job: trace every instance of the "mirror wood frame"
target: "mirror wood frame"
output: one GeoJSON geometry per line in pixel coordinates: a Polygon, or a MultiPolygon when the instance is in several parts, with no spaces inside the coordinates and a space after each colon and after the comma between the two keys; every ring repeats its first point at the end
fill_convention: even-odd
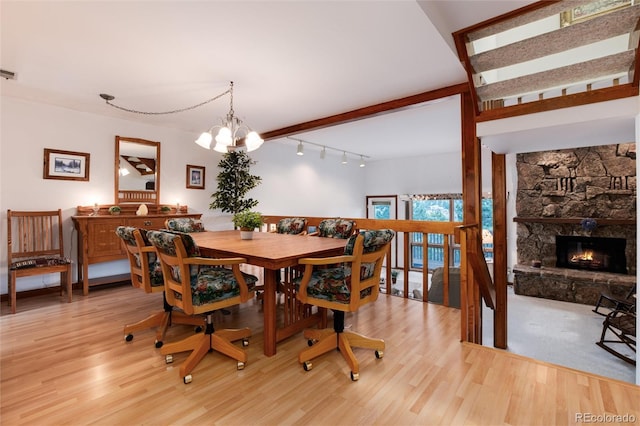
{"type": "Polygon", "coordinates": [[[158,205],[160,198],[160,142],[153,141],[137,138],[115,136],[115,143],[114,182],[114,204],[139,203],[158,205]],[[139,144],[152,147],[156,149],[155,162],[155,179],[154,190],[120,190],[119,186],[120,180],[120,176],[119,172],[120,166],[120,142],[125,142],[139,144]]]}

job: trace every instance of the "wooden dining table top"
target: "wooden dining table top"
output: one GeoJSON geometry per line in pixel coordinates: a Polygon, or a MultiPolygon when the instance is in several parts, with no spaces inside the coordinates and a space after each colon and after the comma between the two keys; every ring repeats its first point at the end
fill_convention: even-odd
{"type": "Polygon", "coordinates": [[[226,231],[211,231],[199,232],[190,234],[204,255],[214,254],[218,256],[245,257],[250,264],[270,269],[278,269],[297,264],[299,259],[305,257],[324,257],[342,254],[347,241],[343,239],[326,238],[315,236],[282,234],[267,232],[254,232],[252,240],[241,240],[240,231],[234,230],[226,231]]]}

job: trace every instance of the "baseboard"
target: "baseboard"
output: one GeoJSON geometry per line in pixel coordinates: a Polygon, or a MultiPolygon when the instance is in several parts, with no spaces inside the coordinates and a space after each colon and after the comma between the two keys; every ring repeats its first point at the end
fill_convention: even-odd
{"type": "MultiPolygon", "coordinates": [[[[36,289],[26,290],[16,292],[16,299],[21,299],[52,294],[59,294],[62,286],[58,285],[54,286],[36,289]]],[[[123,281],[112,282],[108,284],[100,284],[99,287],[107,287],[115,285],[130,284],[130,280],[121,280],[123,281]]],[[[77,282],[72,284],[72,289],[82,292],[82,283],[77,282]]],[[[9,298],[9,294],[0,294],[0,302],[8,302],[9,298]]]]}

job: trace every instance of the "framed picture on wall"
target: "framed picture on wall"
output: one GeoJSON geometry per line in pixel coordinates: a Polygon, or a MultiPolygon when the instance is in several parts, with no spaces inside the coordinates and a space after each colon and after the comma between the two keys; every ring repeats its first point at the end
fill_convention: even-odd
{"type": "Polygon", "coordinates": [[[73,180],[78,181],[89,181],[89,167],[90,153],[84,153],[44,148],[44,162],[43,179],[73,180]]]}
{"type": "Polygon", "coordinates": [[[191,165],[186,165],[186,187],[192,189],[205,189],[205,167],[201,166],[191,165]]]}

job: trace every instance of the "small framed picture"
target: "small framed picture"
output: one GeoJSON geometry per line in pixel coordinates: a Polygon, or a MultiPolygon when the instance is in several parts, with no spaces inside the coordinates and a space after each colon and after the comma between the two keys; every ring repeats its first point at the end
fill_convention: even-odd
{"type": "Polygon", "coordinates": [[[44,162],[43,179],[73,180],[78,181],[89,181],[89,176],[90,154],[85,153],[50,149],[44,148],[44,162]]]}
{"type": "Polygon", "coordinates": [[[193,165],[186,165],[186,187],[192,189],[205,189],[205,167],[193,165]]]}

